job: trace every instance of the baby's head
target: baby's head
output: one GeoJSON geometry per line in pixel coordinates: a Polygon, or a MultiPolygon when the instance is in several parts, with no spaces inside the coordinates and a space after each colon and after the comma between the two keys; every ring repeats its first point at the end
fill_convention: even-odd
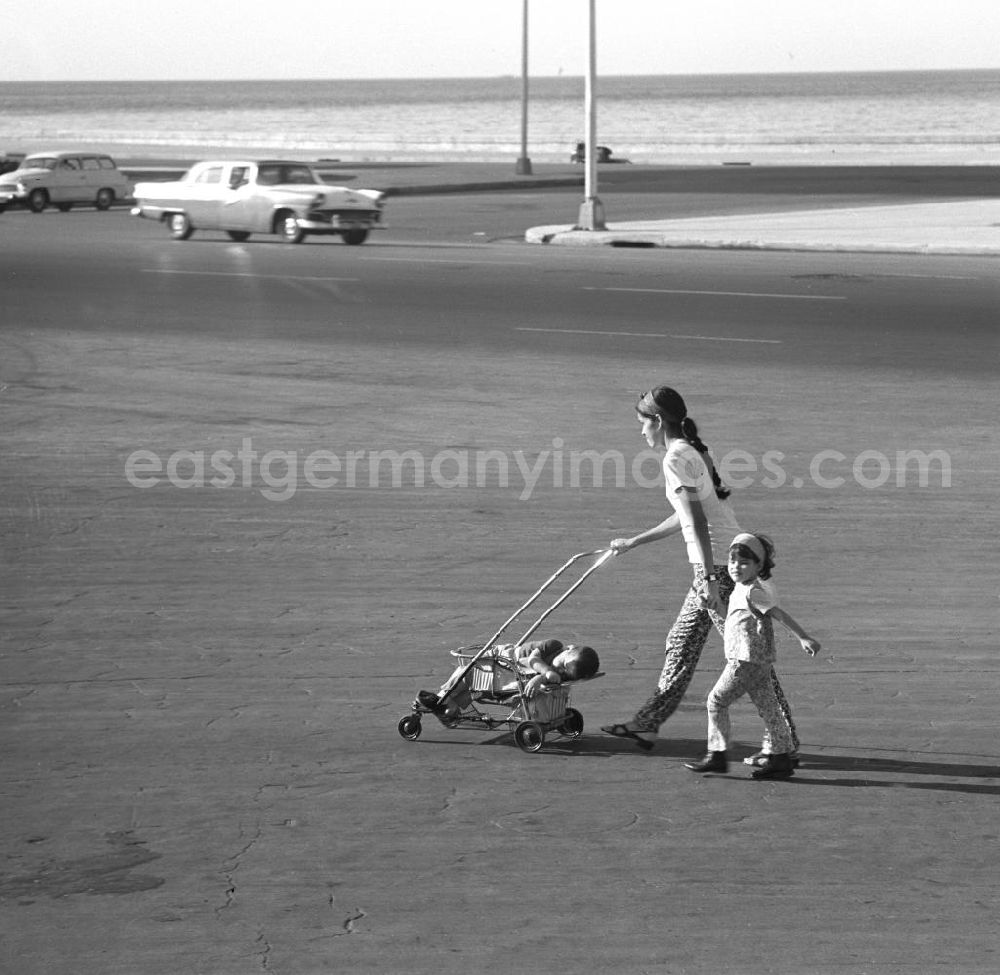
{"type": "Polygon", "coordinates": [[[573,681],[585,679],[592,677],[599,671],[600,663],[598,655],[594,649],[588,646],[568,645],[558,656],[554,664],[568,681],[573,681]]]}
{"type": "Polygon", "coordinates": [[[729,566],[730,576],[736,581],[747,582],[758,576],[763,579],[769,579],[775,564],[775,546],[768,536],[758,533],[740,532],[732,541],[729,551],[729,566]],[[740,562],[752,564],[750,573],[740,571],[740,562]]]}

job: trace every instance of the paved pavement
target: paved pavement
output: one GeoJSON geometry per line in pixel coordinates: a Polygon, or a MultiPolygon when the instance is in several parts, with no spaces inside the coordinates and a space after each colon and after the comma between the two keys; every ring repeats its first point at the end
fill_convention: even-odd
{"type": "Polygon", "coordinates": [[[614,246],[815,251],[884,252],[1000,256],[1000,199],[886,205],[714,217],[619,222],[608,222],[606,230],[584,230],[566,226],[543,226],[530,228],[525,235],[527,242],[576,246],[614,246]]]}
{"type": "MultiPolygon", "coordinates": [[[[209,292],[181,284],[110,289],[59,259],[48,276],[7,275],[0,365],[5,463],[1,465],[0,731],[4,752],[0,826],[0,969],[22,975],[381,975],[515,971],[772,975],[981,974],[997,971],[996,805],[998,801],[996,617],[983,606],[976,568],[990,562],[981,513],[992,503],[990,416],[996,393],[979,305],[953,345],[982,351],[982,369],[963,354],[897,353],[878,321],[880,291],[863,283],[839,317],[822,307],[804,325],[844,354],[791,369],[792,353],[754,360],[762,398],[726,413],[747,372],[741,351],[706,356],[675,342],[658,367],[682,373],[700,399],[762,446],[777,444],[798,462],[829,446],[947,449],[948,483],[876,491],[849,482],[836,494],[812,484],[746,500],[746,512],[776,510],[795,538],[784,550],[789,596],[826,645],[819,660],[788,653],[780,672],[803,732],[803,766],[791,782],[752,783],[742,762],[727,776],[691,776],[682,764],[704,748],[704,704],[720,654],[717,641],[652,755],[596,730],[630,712],[656,679],[660,614],[631,608],[655,572],[664,593],[682,593],[687,570],[680,559],[641,554],[601,572],[563,620],[571,640],[594,634],[608,676],[573,693],[589,731],[527,756],[504,735],[426,725],[420,741],[402,741],[395,727],[416,690],[448,675],[452,640],[474,640],[555,567],[553,542],[649,515],[639,491],[564,492],[553,484],[524,504],[510,489],[304,491],[278,504],[250,486],[200,490],[178,469],[192,490],[127,488],[124,457],[138,446],[190,459],[249,436],[300,457],[317,448],[385,443],[389,423],[409,446],[466,445],[477,410],[491,415],[490,446],[520,450],[572,423],[575,441],[598,446],[629,420],[621,393],[649,370],[653,339],[628,347],[609,341],[495,345],[474,306],[435,299],[420,315],[453,314],[456,340],[447,347],[420,334],[419,315],[401,331],[361,328],[404,307],[382,299],[370,318],[353,310],[363,291],[332,278],[346,250],[173,246],[159,239],[120,261],[137,268],[154,255],[163,271],[204,268],[198,249],[241,273],[315,261],[323,276],[216,280],[209,292]],[[822,587],[789,568],[815,548],[825,553],[822,587]],[[588,389],[588,408],[558,422],[567,389],[588,389]],[[388,418],[395,402],[425,404],[388,418]]],[[[93,220],[0,221],[25,247],[79,260],[93,220]]],[[[357,170],[356,184],[457,192],[483,174],[414,169],[357,170]]],[[[637,183],[608,199],[608,212],[662,207],[666,176],[642,195],[637,183]]],[[[540,302],[536,324],[564,322],[565,309],[540,302]]],[[[941,281],[940,309],[957,290],[981,284],[941,281]]],[[[738,726],[751,741],[755,726],[746,705],[738,726]]],[[[443,290],[462,271],[437,264],[443,290]]]]}

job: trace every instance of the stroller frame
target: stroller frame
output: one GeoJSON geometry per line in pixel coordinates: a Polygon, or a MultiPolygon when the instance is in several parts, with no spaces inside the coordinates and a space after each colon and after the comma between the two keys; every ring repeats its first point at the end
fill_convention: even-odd
{"type": "MultiPolygon", "coordinates": [[[[547,618],[581,586],[585,580],[615,554],[611,548],[575,554],[564,563],[508,618],[485,644],[463,647],[450,651],[461,665],[442,690],[442,698],[461,682],[471,685],[471,697],[458,715],[443,716],[414,700],[411,712],[399,720],[397,728],[403,739],[416,740],[422,732],[422,715],[432,714],[447,728],[476,728],[487,731],[506,725],[512,730],[516,744],[524,751],[536,752],[543,746],[547,731],[573,738],[579,737],[583,730],[583,718],[579,711],[569,706],[571,684],[564,683],[529,698],[524,691],[532,675],[499,655],[499,640],[521,615],[538,600],[572,566],[583,559],[596,557],[593,563],[530,625],[514,646],[519,649],[547,618]],[[517,689],[499,691],[496,686],[496,668],[509,671],[517,689]]],[[[586,681],[604,676],[600,672],[586,681]]]]}

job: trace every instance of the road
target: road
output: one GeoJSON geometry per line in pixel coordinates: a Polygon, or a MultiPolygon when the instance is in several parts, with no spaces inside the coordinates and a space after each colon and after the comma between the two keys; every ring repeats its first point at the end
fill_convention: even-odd
{"type": "Polygon", "coordinates": [[[553,252],[513,245],[527,221],[571,206],[572,194],[475,194],[447,202],[395,199],[390,208],[391,228],[375,235],[375,243],[355,250],[322,238],[291,249],[263,237],[241,247],[211,233],[180,244],[166,240],[160,227],[119,214],[7,214],[1,227],[18,241],[3,261],[10,276],[5,303],[25,323],[66,327],[59,309],[75,306],[85,294],[84,315],[70,319],[78,328],[192,330],[199,334],[288,337],[302,334],[376,341],[415,335],[421,343],[452,342],[457,326],[468,341],[528,350],[559,347],[559,332],[572,331],[574,349],[601,353],[618,334],[638,351],[666,340],[684,343],[684,355],[724,362],[737,345],[740,357],[771,358],[793,367],[834,358],[858,364],[954,369],[988,365],[979,351],[991,344],[997,286],[991,261],[974,259],[729,253],[553,252]],[[113,307],[142,308],[152,294],[164,317],[144,312],[141,323],[114,314],[113,307]],[[349,305],[351,313],[330,324],[329,309],[349,305]],[[281,321],[293,307],[292,323],[281,321]]]}
{"type": "MultiPolygon", "coordinates": [[[[526,958],[553,972],[985,972],[995,968],[995,865],[997,622],[986,531],[995,474],[995,263],[955,258],[535,249],[517,242],[517,228],[558,219],[571,193],[390,200],[390,227],[361,248],[323,240],[296,246],[202,234],[182,243],[123,212],[1,216],[4,601],[2,900],[4,967],[26,973],[452,972],[524,967],[526,958]],[[676,546],[649,547],[605,566],[544,632],[597,646],[606,676],[573,692],[586,732],[525,755],[504,735],[430,728],[408,743],[395,730],[417,688],[435,687],[450,670],[449,649],[486,637],[567,556],[656,522],[664,507],[631,410],[638,393],[659,381],[677,385],[732,482],[741,521],[778,539],[777,581],[790,609],[825,645],[815,662],[784,641],[779,668],[805,742],[803,767],[789,784],[690,775],[682,762],[703,751],[703,698],[721,665],[712,644],[686,700],[651,757],[597,733],[597,725],[627,717],[655,681],[663,632],[688,576],[676,546]]],[[[739,741],[752,751],[758,722],[748,705],[736,717],[739,741]]]]}

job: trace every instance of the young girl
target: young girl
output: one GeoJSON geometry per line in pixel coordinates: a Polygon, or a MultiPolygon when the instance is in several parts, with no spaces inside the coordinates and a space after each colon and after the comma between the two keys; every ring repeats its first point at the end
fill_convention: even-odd
{"type": "Polygon", "coordinates": [[[724,630],[726,667],[707,698],[708,724],[708,754],[699,762],[686,763],[689,769],[699,772],[727,772],[727,752],[730,729],[729,706],[745,694],[749,695],[765,724],[761,760],[751,776],[756,779],[789,778],[795,771],[791,755],[794,744],[773,687],[773,665],[775,658],[773,620],[780,622],[798,638],[803,650],[812,657],[820,650],[820,644],[806,634],[800,625],[778,606],[776,590],[770,579],[774,561],[774,545],[766,535],[741,532],[734,538],[729,551],[728,572],[734,583],[724,630]]]}
{"type": "MultiPolygon", "coordinates": [[[[721,631],[733,582],[726,572],[726,543],[740,529],[717,471],[679,392],[663,385],[643,394],[635,407],[643,436],[650,447],[662,449],[666,496],[674,512],[660,524],[633,537],[613,539],[609,546],[620,554],[647,543],[682,532],[694,579],[674,624],[667,635],[665,660],[656,690],[630,721],[603,726],[602,730],[614,736],[631,739],[640,749],[652,750],[659,728],[678,707],[692,678],[713,623],[721,631]]],[[[780,685],[774,677],[776,694],[783,707],[791,736],[796,736],[780,685]]],[[[650,589],[659,595],[654,583],[650,589]]]]}

